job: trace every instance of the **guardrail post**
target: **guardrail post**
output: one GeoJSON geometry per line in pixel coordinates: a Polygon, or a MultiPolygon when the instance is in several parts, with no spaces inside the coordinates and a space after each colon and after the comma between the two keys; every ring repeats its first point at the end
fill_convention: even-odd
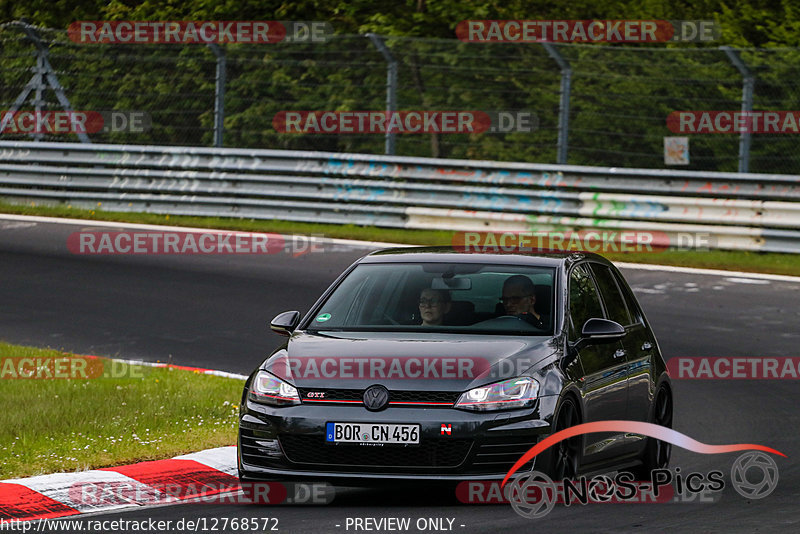
{"type": "Polygon", "coordinates": [[[224,102],[226,78],[226,56],[220,47],[214,43],[207,44],[214,54],[216,58],[215,89],[214,124],[214,136],[213,143],[215,147],[223,147],[224,117],[224,102]]]}
{"type": "MultiPolygon", "coordinates": [[[[745,117],[749,117],[753,106],[753,95],[755,80],[754,75],[742,60],[737,51],[728,46],[721,47],[731,62],[741,74],[743,84],[741,110],[745,115],[745,117]]],[[[751,132],[746,129],[740,133],[738,172],[743,173],[749,172],[750,147],[751,143],[751,132]]],[[[752,123],[748,121],[748,129],[752,123]]]]}
{"type": "Polygon", "coordinates": [[[567,164],[569,121],[571,86],[572,69],[569,63],[558,51],[551,43],[542,43],[549,56],[554,59],[561,69],[561,79],[559,109],[559,117],[557,149],[557,164],[567,164]]]}
{"type": "MultiPolygon", "coordinates": [[[[73,111],[71,105],[60,84],[49,61],[49,54],[48,47],[41,40],[33,27],[25,21],[12,23],[21,28],[37,49],[37,61],[36,66],[32,68],[34,74],[9,110],[0,126],[0,131],[4,130],[7,122],[22,106],[32,90],[35,91],[34,107],[38,117],[44,102],[43,93],[48,85],[52,88],[64,111],[69,113],[73,111]]],[[[77,132],[77,136],[82,143],[92,143],[85,132],[77,132]]],[[[36,133],[32,135],[35,141],[40,141],[43,137],[43,133],[36,133]]]]}
{"type": "MultiPolygon", "coordinates": [[[[398,63],[379,35],[371,33],[366,34],[366,35],[383,56],[387,63],[386,106],[387,114],[396,111],[397,105],[398,63]]],[[[385,140],[385,155],[394,155],[396,146],[396,133],[387,130],[385,140]]]]}

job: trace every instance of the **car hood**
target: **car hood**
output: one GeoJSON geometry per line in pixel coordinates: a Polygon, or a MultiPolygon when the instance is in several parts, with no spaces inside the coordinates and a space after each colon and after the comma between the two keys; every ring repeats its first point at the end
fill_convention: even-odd
{"type": "Polygon", "coordinates": [[[301,388],[363,389],[374,384],[381,384],[393,390],[461,391],[481,385],[530,373],[532,368],[557,352],[555,338],[548,336],[524,336],[472,335],[432,333],[387,333],[295,332],[283,350],[278,350],[261,367],[301,388]]]}

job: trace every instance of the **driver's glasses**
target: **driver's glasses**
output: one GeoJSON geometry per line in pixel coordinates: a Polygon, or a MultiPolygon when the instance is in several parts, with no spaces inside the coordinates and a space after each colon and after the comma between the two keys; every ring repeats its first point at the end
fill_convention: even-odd
{"type": "Polygon", "coordinates": [[[442,304],[442,301],[438,299],[424,299],[424,298],[419,300],[419,306],[422,307],[433,307],[438,306],[442,304]]]}

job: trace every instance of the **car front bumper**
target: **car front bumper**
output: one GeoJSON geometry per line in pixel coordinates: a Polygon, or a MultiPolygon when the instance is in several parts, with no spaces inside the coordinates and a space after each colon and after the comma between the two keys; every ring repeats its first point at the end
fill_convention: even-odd
{"type": "MultiPolygon", "coordinates": [[[[270,480],[283,479],[328,481],[340,484],[394,482],[421,480],[451,482],[470,480],[488,480],[502,478],[520,457],[551,431],[550,424],[555,397],[541,397],[533,408],[496,412],[470,412],[448,408],[431,408],[391,407],[379,412],[370,412],[362,406],[304,405],[277,408],[246,400],[241,408],[238,450],[238,465],[241,478],[249,480],[270,480]],[[420,424],[420,444],[412,445],[328,443],[324,438],[327,422],[420,424]]],[[[529,463],[521,469],[528,470],[533,466],[529,463]]]]}

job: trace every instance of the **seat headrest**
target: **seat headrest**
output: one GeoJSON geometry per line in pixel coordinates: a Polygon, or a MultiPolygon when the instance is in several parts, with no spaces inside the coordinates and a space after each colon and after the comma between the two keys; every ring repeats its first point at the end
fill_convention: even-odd
{"type": "Polygon", "coordinates": [[[549,315],[551,314],[551,286],[542,284],[538,284],[534,286],[534,293],[536,298],[536,302],[534,306],[535,310],[540,314],[549,315]]]}
{"type": "Polygon", "coordinates": [[[474,319],[475,307],[474,303],[467,301],[451,301],[451,307],[449,312],[445,316],[445,320],[448,324],[461,325],[467,324],[474,319]]]}

